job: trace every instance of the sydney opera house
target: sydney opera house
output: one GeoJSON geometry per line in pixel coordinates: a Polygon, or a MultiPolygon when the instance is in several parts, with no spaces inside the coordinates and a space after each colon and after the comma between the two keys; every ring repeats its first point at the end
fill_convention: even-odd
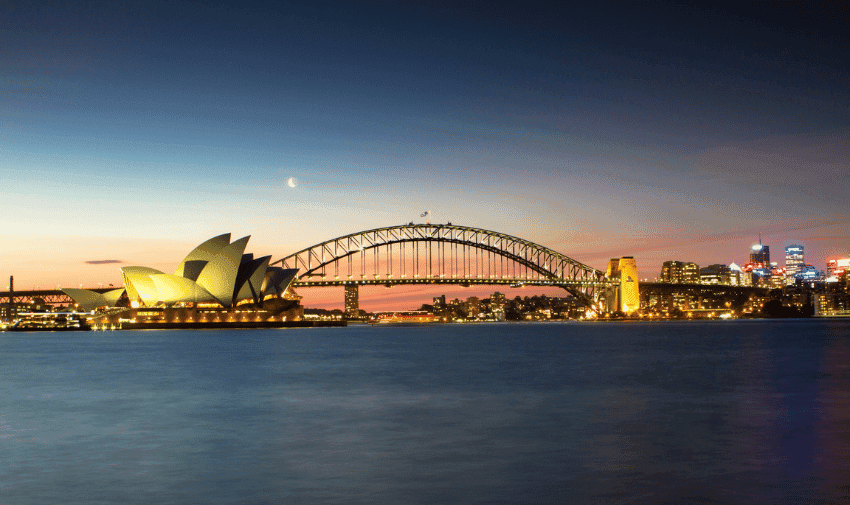
{"type": "Polygon", "coordinates": [[[62,289],[82,310],[95,312],[91,322],[95,326],[150,327],[197,326],[217,325],[232,326],[272,326],[276,323],[301,320],[304,311],[290,286],[298,270],[269,266],[271,256],[255,257],[244,252],[250,236],[231,242],[229,233],[207,240],[191,251],[179,265],[173,274],[142,266],[129,266],[121,268],[125,287],[105,292],[80,289],[62,289]]]}

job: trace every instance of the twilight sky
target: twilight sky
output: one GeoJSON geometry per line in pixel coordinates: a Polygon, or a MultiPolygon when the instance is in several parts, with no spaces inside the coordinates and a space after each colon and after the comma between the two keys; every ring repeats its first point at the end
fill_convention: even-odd
{"type": "MultiPolygon", "coordinates": [[[[253,236],[247,251],[278,258],[327,239],[357,231],[413,221],[430,208],[433,221],[481,227],[530,239],[602,270],[611,256],[634,255],[642,277],[657,277],[662,261],[673,259],[705,264],[743,262],[759,233],[777,260],[784,245],[799,243],[806,247],[806,261],[823,270],[826,259],[850,254],[850,46],[844,9],[808,3],[761,3],[724,10],[713,4],[516,2],[355,3],[147,2],[12,2],[0,6],[0,276],[15,275],[17,289],[120,283],[120,265],[143,265],[171,272],[194,245],[222,232],[253,236]],[[284,184],[291,175],[300,181],[295,189],[284,184]]],[[[364,309],[389,308],[387,296],[417,306],[434,292],[426,288],[362,291],[364,309]]],[[[306,306],[341,307],[342,288],[302,293],[306,306]]],[[[442,287],[436,291],[464,297],[479,293],[442,287]]],[[[508,296],[536,294],[528,287],[508,296]]]]}

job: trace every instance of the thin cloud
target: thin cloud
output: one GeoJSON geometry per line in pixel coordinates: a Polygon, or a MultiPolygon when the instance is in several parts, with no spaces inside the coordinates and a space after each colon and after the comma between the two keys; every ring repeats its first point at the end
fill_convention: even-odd
{"type": "Polygon", "coordinates": [[[110,264],[119,264],[124,262],[122,260],[110,259],[105,259],[103,260],[89,260],[84,262],[87,264],[95,265],[110,264]]]}

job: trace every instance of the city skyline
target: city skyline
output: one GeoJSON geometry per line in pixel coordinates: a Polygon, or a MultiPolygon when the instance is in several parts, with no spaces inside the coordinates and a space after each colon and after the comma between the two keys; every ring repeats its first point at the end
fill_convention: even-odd
{"type": "MultiPolygon", "coordinates": [[[[498,231],[536,242],[600,270],[614,257],[634,255],[641,278],[656,278],[665,260],[742,265],[758,236],[778,254],[789,244],[805,245],[805,261],[823,270],[826,260],[848,256],[850,119],[848,44],[837,10],[805,4],[781,4],[769,8],[615,3],[580,5],[500,3],[476,6],[319,3],[313,5],[48,2],[40,7],[14,1],[0,7],[3,77],[0,140],[0,185],[3,189],[0,275],[14,275],[18,288],[120,285],[120,266],[145,264],[169,272],[187,247],[226,231],[252,236],[252,247],[280,258],[320,242],[356,231],[416,221],[429,209],[431,222],[448,222],[498,231]]],[[[427,297],[423,288],[360,291],[364,307],[373,300],[427,297]]],[[[343,306],[342,288],[303,294],[307,306],[343,306]]]]}

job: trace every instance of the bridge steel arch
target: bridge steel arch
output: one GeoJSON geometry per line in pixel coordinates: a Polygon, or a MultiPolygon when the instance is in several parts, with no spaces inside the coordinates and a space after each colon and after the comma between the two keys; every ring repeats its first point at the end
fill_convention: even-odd
{"type": "MultiPolygon", "coordinates": [[[[328,240],[292,254],[272,263],[287,268],[298,268],[299,274],[293,285],[297,287],[375,284],[391,285],[406,284],[497,284],[516,283],[557,286],[564,289],[593,307],[605,290],[614,287],[615,283],[602,272],[539,244],[513,236],[484,229],[448,224],[411,224],[392,226],[358,232],[328,240]],[[404,279],[387,277],[380,279],[354,278],[327,278],[326,268],[335,262],[361,254],[361,261],[365,261],[366,251],[389,247],[388,257],[393,252],[392,245],[409,243],[452,244],[497,255],[524,267],[538,275],[537,279],[461,277],[446,278],[445,274],[420,276],[404,279]]],[[[376,265],[378,255],[374,254],[376,265]]]]}

